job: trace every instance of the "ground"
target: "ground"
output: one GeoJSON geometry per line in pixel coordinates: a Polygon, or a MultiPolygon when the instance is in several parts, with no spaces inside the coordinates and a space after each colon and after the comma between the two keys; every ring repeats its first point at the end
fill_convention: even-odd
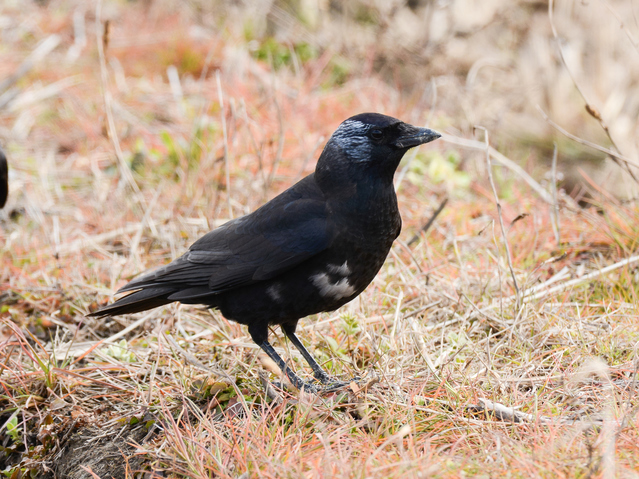
{"type": "MultiPolygon", "coordinates": [[[[251,2],[97,1],[3,2],[0,11],[0,141],[10,163],[10,197],[0,219],[0,469],[6,477],[88,478],[321,477],[635,477],[639,474],[637,372],[638,216],[634,180],[625,165],[637,165],[637,23],[630,3],[490,1],[477,11],[473,2],[251,2]],[[342,379],[365,378],[336,393],[316,396],[274,386],[281,374],[250,339],[246,329],[209,310],[174,304],[136,315],[100,319],[86,318],[133,276],[177,257],[201,235],[230,218],[248,213],[310,172],[327,138],[343,119],[363,111],[378,111],[445,133],[442,139],[408,153],[395,178],[404,227],[379,275],[360,297],[340,310],[302,319],[299,336],[330,373],[342,379]],[[551,167],[556,144],[558,171],[551,167]],[[553,124],[580,138],[564,136],[553,124]]],[[[300,375],[310,378],[310,370],[276,329],[272,341],[300,375]]]]}

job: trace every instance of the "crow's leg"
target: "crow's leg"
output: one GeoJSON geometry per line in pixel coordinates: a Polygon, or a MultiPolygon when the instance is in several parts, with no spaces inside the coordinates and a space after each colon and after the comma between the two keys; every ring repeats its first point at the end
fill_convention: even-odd
{"type": "Polygon", "coordinates": [[[360,378],[354,378],[349,381],[339,381],[333,378],[321,368],[321,367],[295,334],[291,332],[286,334],[288,338],[291,342],[300,352],[312,369],[314,373],[314,377],[323,385],[319,392],[328,393],[344,388],[349,385],[353,380],[356,381],[360,378]]]}
{"type": "Polygon", "coordinates": [[[254,324],[249,326],[249,333],[256,344],[272,359],[293,385],[297,389],[315,393],[317,389],[316,387],[303,381],[300,377],[296,375],[293,371],[285,362],[268,341],[268,327],[260,324],[254,324]]]}
{"type": "Polygon", "coordinates": [[[317,387],[307,383],[294,373],[292,370],[284,361],[268,341],[264,341],[258,344],[263,351],[271,358],[292,383],[295,388],[309,392],[317,392],[317,387]]]}
{"type": "Polygon", "coordinates": [[[321,382],[324,387],[320,390],[323,392],[331,392],[342,388],[349,385],[353,381],[359,381],[358,377],[354,378],[349,381],[337,381],[324,371],[311,354],[305,347],[295,333],[296,324],[287,323],[282,325],[282,327],[287,337],[291,342],[299,351],[307,362],[311,367],[314,373],[314,377],[321,382]]]}
{"type": "Polygon", "coordinates": [[[295,334],[295,325],[281,325],[287,337],[296,348],[302,355],[313,371],[314,377],[324,385],[335,382],[321,367],[295,334]]]}

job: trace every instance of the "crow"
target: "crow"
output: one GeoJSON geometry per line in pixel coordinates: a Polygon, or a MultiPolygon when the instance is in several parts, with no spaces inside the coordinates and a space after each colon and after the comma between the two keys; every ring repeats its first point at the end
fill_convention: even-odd
{"type": "Polygon", "coordinates": [[[299,319],[312,314],[335,310],[358,296],[378,273],[401,229],[401,220],[392,178],[404,154],[411,148],[438,139],[441,135],[429,129],[416,127],[389,116],[376,113],[363,113],[345,120],[330,137],[318,160],[315,171],[250,214],[230,221],[208,233],[195,242],[184,255],[168,264],[138,277],[121,288],[117,293],[130,292],[127,296],[89,315],[98,317],[138,312],[176,301],[187,304],[200,304],[219,310],[224,317],[247,326],[252,339],[277,365],[296,388],[316,392],[345,384],[334,381],[320,366],[295,334],[299,319]],[[279,324],[287,337],[307,361],[321,387],[305,382],[293,372],[268,341],[268,327],[279,324]]]}
{"type": "Polygon", "coordinates": [[[9,191],[8,182],[8,165],[6,157],[2,149],[0,147],[0,210],[5,206],[9,191]]]}

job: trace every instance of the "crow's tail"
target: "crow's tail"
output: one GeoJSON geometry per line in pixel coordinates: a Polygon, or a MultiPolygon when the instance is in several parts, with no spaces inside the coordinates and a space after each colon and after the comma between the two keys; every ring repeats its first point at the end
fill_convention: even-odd
{"type": "Polygon", "coordinates": [[[153,308],[176,301],[173,299],[169,299],[169,296],[176,292],[176,288],[169,286],[159,286],[157,287],[151,287],[136,291],[99,310],[89,314],[90,317],[101,317],[109,315],[113,316],[117,315],[135,313],[153,308]]]}

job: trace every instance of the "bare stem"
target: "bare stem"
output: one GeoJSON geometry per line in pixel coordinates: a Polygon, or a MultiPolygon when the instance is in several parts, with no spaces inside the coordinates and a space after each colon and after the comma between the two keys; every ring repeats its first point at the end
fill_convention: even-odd
{"type": "Polygon", "coordinates": [[[507,238],[506,230],[504,225],[501,206],[495,185],[493,180],[490,156],[490,150],[488,130],[486,128],[475,126],[475,128],[478,128],[484,131],[485,137],[485,143],[486,159],[488,175],[495,199],[502,235],[506,250],[508,264],[516,293],[517,303],[517,308],[519,308],[521,299],[520,296],[520,291],[514,270],[512,262],[511,252],[507,238]]]}
{"type": "Polygon", "coordinates": [[[552,175],[551,184],[551,189],[553,200],[553,204],[551,208],[551,215],[553,230],[558,245],[562,244],[561,243],[560,235],[559,214],[559,208],[557,196],[557,170],[556,172],[558,151],[556,142],[554,144],[554,149],[552,162],[551,177],[552,175]]]}
{"type": "MultiPolygon", "coordinates": [[[[589,101],[566,62],[562,48],[559,40],[557,31],[555,26],[553,13],[554,9],[554,0],[549,0],[548,11],[549,20],[554,38],[557,44],[557,46],[562,62],[572,81],[585,103],[585,107],[588,113],[599,122],[600,125],[608,137],[614,149],[619,152],[621,151],[617,146],[611,135],[607,124],[602,117],[598,109],[589,101]]],[[[635,181],[639,182],[627,163],[621,163],[616,155],[611,155],[612,159],[621,167],[625,169],[635,181]]]]}
{"type": "Polygon", "coordinates": [[[230,171],[229,158],[228,139],[224,105],[224,101],[219,70],[216,70],[216,78],[218,95],[221,113],[221,118],[223,134],[224,148],[225,178],[226,184],[227,202],[229,219],[233,219],[233,214],[231,202],[231,194],[230,171]]]}
{"type": "Polygon", "coordinates": [[[130,170],[129,166],[125,161],[118,137],[113,116],[112,105],[112,99],[108,84],[108,74],[105,57],[105,49],[108,45],[108,29],[103,25],[101,17],[102,1],[98,0],[96,7],[97,46],[99,57],[101,76],[101,84],[107,120],[108,135],[113,145],[121,174],[125,180],[133,190],[139,202],[144,206],[144,201],[139,188],[130,170]]]}

